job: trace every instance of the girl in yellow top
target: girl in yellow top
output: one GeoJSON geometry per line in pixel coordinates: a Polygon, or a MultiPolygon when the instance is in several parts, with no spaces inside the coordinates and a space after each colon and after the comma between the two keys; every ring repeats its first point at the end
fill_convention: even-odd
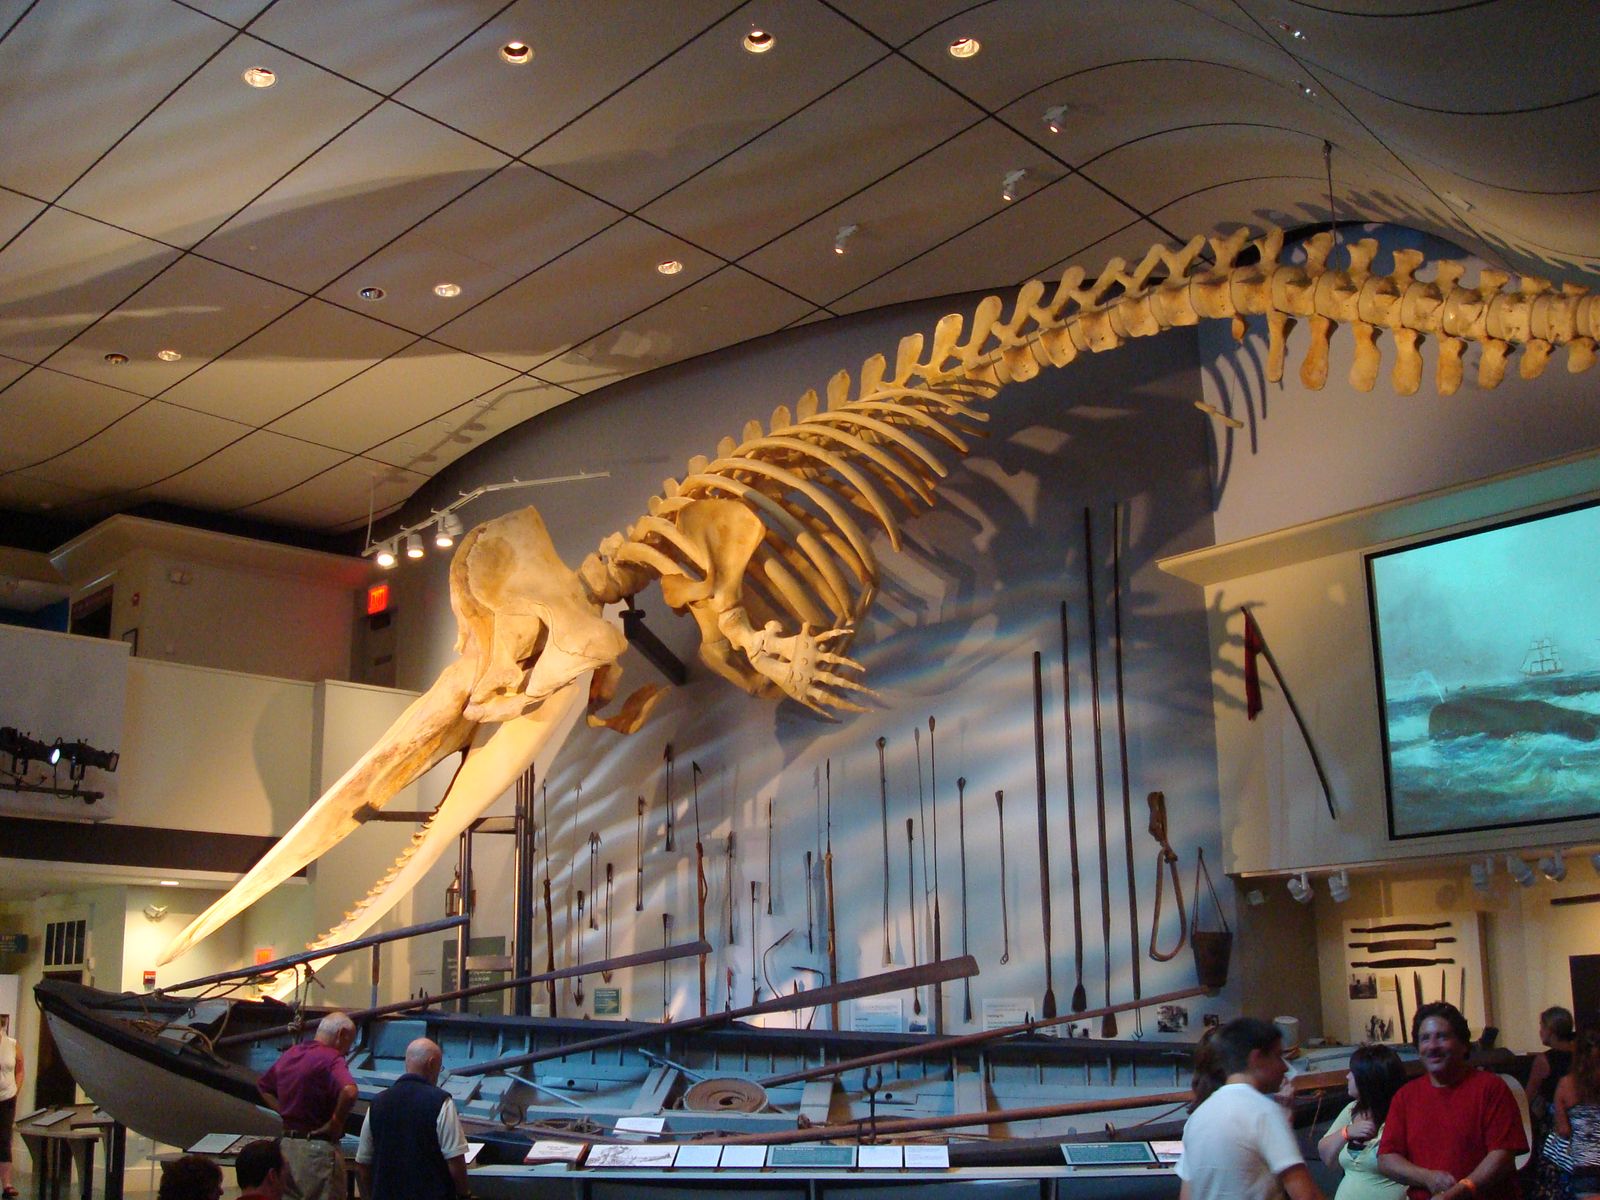
{"type": "Polygon", "coordinates": [[[1406,1081],[1406,1073],[1396,1052],[1384,1044],[1367,1044],[1356,1049],[1351,1056],[1346,1084],[1351,1100],[1318,1143],[1319,1155],[1328,1167],[1340,1166],[1345,1174],[1335,1194],[1335,1200],[1403,1200],[1406,1186],[1379,1173],[1377,1162],[1381,1132],[1393,1096],[1406,1081]]]}

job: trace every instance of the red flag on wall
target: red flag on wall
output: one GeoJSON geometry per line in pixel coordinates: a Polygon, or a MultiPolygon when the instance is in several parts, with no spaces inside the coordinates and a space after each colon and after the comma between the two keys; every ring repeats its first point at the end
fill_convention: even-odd
{"type": "Polygon", "coordinates": [[[1248,719],[1254,720],[1263,708],[1261,693],[1258,657],[1266,649],[1263,637],[1249,610],[1244,608],[1244,680],[1248,719]]]}

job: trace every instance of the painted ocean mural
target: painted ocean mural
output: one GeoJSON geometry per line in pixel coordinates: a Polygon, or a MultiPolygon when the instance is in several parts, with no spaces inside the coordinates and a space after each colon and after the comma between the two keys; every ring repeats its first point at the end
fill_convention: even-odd
{"type": "Polygon", "coordinates": [[[1389,791],[1390,833],[1397,838],[1600,815],[1600,506],[1590,506],[1370,556],[1367,567],[1375,628],[1389,791]]]}

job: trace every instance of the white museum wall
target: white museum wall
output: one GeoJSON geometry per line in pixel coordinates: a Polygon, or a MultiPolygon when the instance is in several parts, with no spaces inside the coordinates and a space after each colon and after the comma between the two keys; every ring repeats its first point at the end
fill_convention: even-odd
{"type": "MultiPolygon", "coordinates": [[[[1157,557],[1210,543],[1207,422],[1190,404],[1198,389],[1192,336],[1179,332],[1010,388],[995,402],[992,435],[942,486],[938,508],[905,524],[903,552],[875,537],[883,584],[873,614],[852,648],[881,697],[871,711],[828,724],[791,705],[750,699],[696,664],[693,622],[672,617],[653,588],[639,598],[649,626],[690,662],[692,676],[634,737],[581,729],[570,738],[548,781],[560,963],[578,952],[564,914],[588,881],[587,833],[602,835],[597,881],[615,864],[613,954],[660,945],[663,911],[674,915],[674,940],[692,939],[695,919],[691,762],[701,764],[700,811],[709,864],[710,1006],[720,1008],[731,967],[736,1004],[752,996],[750,881],[766,885],[766,802],[774,802],[773,915],[757,911],[758,951],[794,929],[784,948],[769,957],[771,985],[783,990],[825,964],[821,936],[807,952],[803,853],[816,850],[821,773],[831,763],[841,979],[883,970],[881,822],[876,737],[886,737],[892,963],[911,963],[904,820],[918,811],[915,729],[920,733],[926,802],[935,799],[927,717],[937,717],[939,852],[945,955],[961,948],[957,778],[965,778],[968,940],[983,973],[972,985],[976,1025],[984,998],[1021,998],[1036,1012],[1044,987],[1032,744],[1031,651],[1043,651],[1054,921],[1053,987],[1063,1013],[1075,985],[1066,814],[1058,601],[1070,600],[1077,815],[1083,880],[1084,978],[1092,1004],[1104,997],[1082,544],[1082,506],[1094,505],[1110,873],[1112,998],[1131,995],[1130,939],[1112,662],[1109,552],[1113,499],[1129,503],[1123,560],[1130,792],[1143,994],[1184,987],[1194,980],[1189,953],[1164,966],[1145,959],[1154,886],[1145,792],[1164,789],[1188,895],[1198,845],[1220,862],[1204,616],[1191,589],[1154,568],[1157,557]],[[998,888],[997,788],[1005,791],[1011,961],[1001,967],[1002,917],[998,888]],[[649,802],[644,913],[634,915],[635,797],[649,802]],[[664,852],[663,748],[674,748],[677,852],[664,852]],[[736,834],[734,944],[728,950],[726,838],[736,834]]],[[[653,374],[542,415],[469,456],[416,500],[416,511],[478,484],[605,469],[612,477],[489,498],[466,512],[469,525],[529,502],[538,506],[564,559],[573,566],[606,534],[638,517],[663,477],[813,385],[971,302],[944,301],[816,325],[653,374]]],[[[420,690],[453,655],[443,555],[393,572],[400,683],[420,690]]],[[[661,971],[652,968],[623,981],[622,1013],[653,1019],[661,1012],[661,971]]],[[[697,1008],[694,961],[673,966],[671,1010],[680,1017],[697,1008]]],[[[508,923],[509,889],[488,895],[480,880],[481,931],[508,923]]],[[[630,650],[622,692],[661,678],[630,650]]],[[[947,1027],[962,1027],[962,986],[947,986],[947,1027]]],[[[428,904],[451,878],[444,863],[425,884],[428,904]]],[[[604,933],[584,932],[584,959],[600,953],[604,933]]],[[[919,900],[916,958],[929,957],[919,900]]],[[[480,843],[480,872],[497,851],[480,843]]],[[[1237,1006],[1232,992],[1210,1008],[1237,1006]]],[[[922,844],[914,868],[922,888],[922,844]]],[[[568,986],[559,1005],[574,1012],[568,986]]]]}
{"type": "Polygon", "coordinates": [[[128,630],[138,630],[138,657],[306,681],[347,678],[350,672],[354,599],[350,587],[311,578],[175,556],[150,549],[130,553],[116,568],[112,636],[120,639],[128,630]]]}
{"type": "Polygon", "coordinates": [[[129,666],[126,739],[120,771],[124,798],[117,815],[120,823],[252,835],[283,833],[303,811],[312,788],[314,685],[301,681],[136,658],[129,666]]]}

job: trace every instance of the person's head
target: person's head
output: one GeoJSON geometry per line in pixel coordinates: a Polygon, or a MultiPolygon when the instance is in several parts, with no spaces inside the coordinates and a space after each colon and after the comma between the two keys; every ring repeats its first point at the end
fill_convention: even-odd
{"type": "Polygon", "coordinates": [[[1414,1044],[1430,1078],[1441,1084],[1454,1082],[1465,1069],[1470,1048],[1470,1028],[1464,1016],[1456,1006],[1442,1001],[1421,1005],[1414,1016],[1412,1032],[1414,1044]]]}
{"type": "Polygon", "coordinates": [[[219,1200],[223,1193],[223,1176],[221,1168],[212,1159],[198,1155],[187,1155],[162,1165],[162,1173],[156,1200],[219,1200]]]}
{"type": "Polygon", "coordinates": [[[342,1012],[332,1012],[323,1017],[319,1023],[315,1037],[317,1041],[334,1047],[342,1052],[348,1050],[354,1040],[355,1028],[352,1019],[342,1012]]]}
{"type": "Polygon", "coordinates": [[[290,1184],[291,1175],[282,1153],[281,1142],[277,1139],[261,1139],[250,1143],[238,1153],[235,1164],[237,1181],[241,1190],[256,1192],[272,1197],[281,1197],[290,1184]]]}
{"type": "Polygon", "coordinates": [[[1358,1047],[1351,1055],[1347,1080],[1350,1097],[1356,1102],[1356,1111],[1370,1117],[1380,1127],[1386,1119],[1392,1097],[1406,1081],[1406,1073],[1398,1054],[1389,1046],[1379,1043],[1370,1043],[1358,1047]]]}
{"type": "Polygon", "coordinates": [[[1587,1029],[1576,1035],[1571,1072],[1578,1095],[1577,1102],[1583,1104],[1600,1104],[1600,1031],[1587,1029]]]}
{"type": "Polygon", "coordinates": [[[1550,1047],[1571,1041],[1574,1034],[1574,1022],[1572,1013],[1566,1008],[1559,1006],[1553,1006],[1540,1013],[1540,1040],[1543,1045],[1550,1047]]]}
{"type": "Polygon", "coordinates": [[[405,1055],[405,1068],[408,1073],[419,1075],[431,1083],[436,1082],[442,1067],[442,1052],[438,1044],[425,1037],[414,1039],[408,1044],[405,1055]]]}
{"type": "Polygon", "coordinates": [[[1191,1087],[1193,1098],[1190,1103],[1190,1112],[1194,1111],[1214,1092],[1225,1083],[1226,1077],[1215,1042],[1219,1027],[1213,1026],[1206,1029],[1195,1049],[1191,1087]]]}
{"type": "Polygon", "coordinates": [[[1221,1065],[1229,1082],[1242,1075],[1260,1092],[1271,1093],[1278,1091],[1289,1070],[1287,1062],[1283,1059],[1281,1034],[1272,1023],[1252,1017],[1239,1017],[1223,1025],[1213,1039],[1221,1065]]]}

